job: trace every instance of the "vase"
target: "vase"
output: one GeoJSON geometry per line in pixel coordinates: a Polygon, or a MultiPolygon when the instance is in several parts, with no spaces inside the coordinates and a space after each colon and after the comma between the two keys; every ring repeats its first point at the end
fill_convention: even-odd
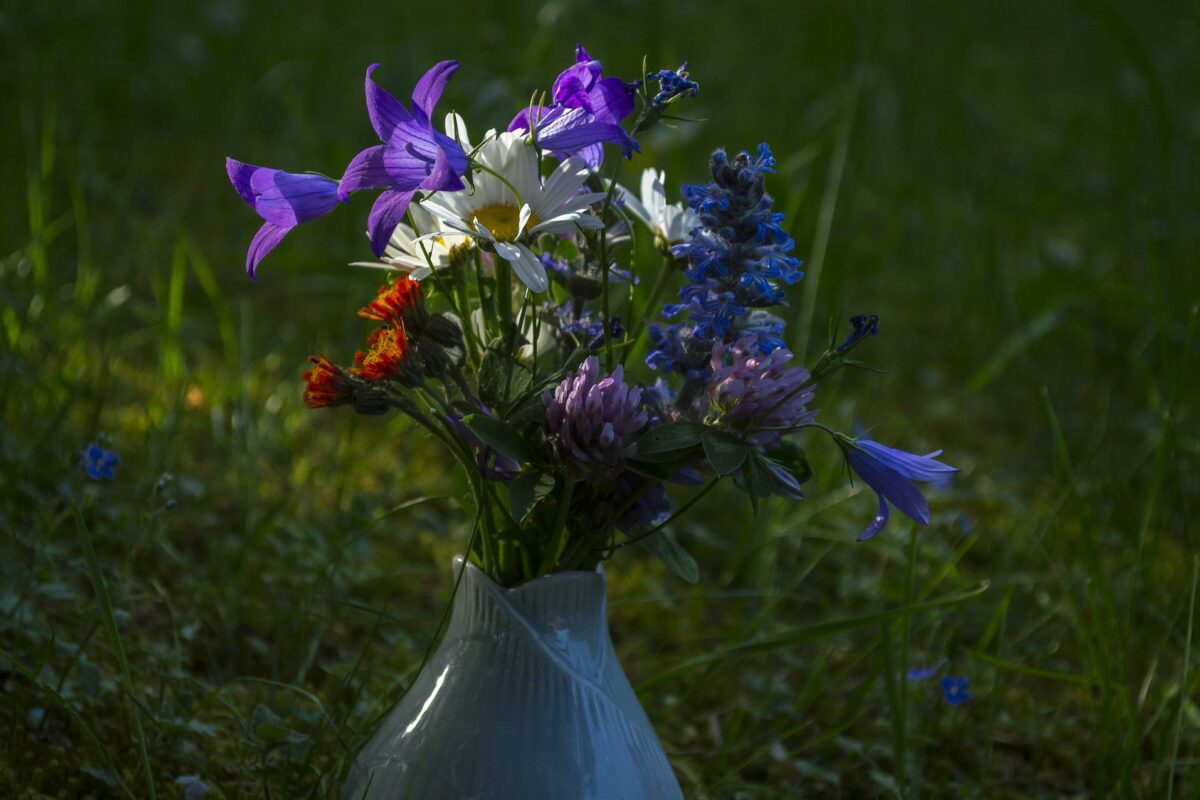
{"type": "MultiPolygon", "coordinates": [[[[616,657],[607,628],[606,583],[603,572],[564,572],[541,577],[511,589],[500,587],[475,566],[467,564],[457,592],[446,633],[419,676],[353,763],[342,796],[343,800],[378,799],[459,800],[681,800],[682,793],[656,735],[616,657]]],[[[462,557],[454,559],[456,570],[464,569],[462,557]]]]}

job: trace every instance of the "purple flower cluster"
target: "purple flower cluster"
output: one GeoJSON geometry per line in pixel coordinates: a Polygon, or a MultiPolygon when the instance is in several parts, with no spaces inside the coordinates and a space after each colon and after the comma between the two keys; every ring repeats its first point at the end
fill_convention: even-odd
{"type": "Polygon", "coordinates": [[[227,174],[237,193],[266,221],[254,237],[247,252],[246,270],[254,279],[258,265],[295,226],[332,212],[338,201],[347,202],[350,193],[370,189],[383,189],[370,211],[368,227],[374,254],[381,256],[396,225],[401,221],[416,191],[455,191],[463,188],[461,177],[467,169],[467,156],[457,142],[433,128],[432,113],[459,61],[442,61],[426,72],[413,90],[411,113],[393,96],[375,84],[371,77],[378,64],[369,66],[366,75],[366,103],[370,122],[383,144],[367,148],[354,157],[339,182],[317,174],[298,174],[227,159],[227,174]]]}
{"type": "Polygon", "coordinates": [[[543,399],[546,409],[546,440],[552,459],[577,474],[599,476],[618,474],[637,435],[646,427],[648,416],[640,403],[641,389],[625,384],[622,367],[618,366],[610,376],[601,376],[599,361],[594,355],[584,361],[575,373],[568,375],[556,388],[544,390],[543,399]]]}
{"type": "Polygon", "coordinates": [[[718,342],[713,351],[708,389],[710,415],[719,426],[744,435],[745,440],[764,450],[772,449],[784,435],[783,429],[795,427],[814,420],[817,411],[806,408],[814,396],[807,369],[787,367],[793,355],[785,349],[778,348],[763,356],[753,336],[738,339],[731,347],[718,342]]]}
{"type": "MultiPolygon", "coordinates": [[[[329,213],[354,192],[381,189],[367,220],[373,254],[381,258],[392,234],[417,193],[462,191],[469,160],[460,143],[433,127],[433,112],[450,78],[461,65],[454,60],[438,62],[419,79],[412,93],[410,109],[374,82],[372,76],[379,64],[372,64],[366,71],[365,92],[368,117],[381,143],[364,149],[351,160],[339,182],[318,174],[288,172],[227,158],[227,174],[236,191],[265,221],[247,249],[246,270],[253,279],[259,264],[295,226],[329,213]]],[[[620,123],[632,112],[637,84],[602,76],[602,64],[579,45],[575,64],[562,72],[552,86],[552,104],[523,109],[511,122],[508,130],[531,129],[539,145],[562,159],[578,154],[594,170],[601,162],[604,142],[616,143],[627,158],[639,147],[620,123]]]]}
{"type": "Polygon", "coordinates": [[[535,105],[522,109],[509,124],[508,130],[532,130],[539,145],[561,157],[573,154],[580,156],[591,169],[597,169],[603,161],[602,145],[606,142],[617,144],[627,158],[640,149],[637,143],[625,130],[621,123],[633,110],[635,93],[639,84],[626,82],[618,78],[602,76],[602,64],[588,53],[581,44],[576,47],[576,62],[557,76],[551,91],[552,104],[548,106],[535,105]]]}
{"type": "Polygon", "coordinates": [[[458,143],[433,127],[432,113],[449,79],[459,67],[458,61],[444,61],[435,65],[422,76],[412,92],[411,113],[392,95],[375,84],[371,77],[378,64],[371,65],[366,72],[365,91],[368,114],[373,128],[383,144],[366,148],[355,156],[345,170],[338,192],[339,199],[346,199],[352,192],[375,189],[384,189],[372,207],[368,223],[372,249],[376,257],[381,256],[395,227],[403,218],[416,191],[456,191],[463,188],[461,177],[467,170],[467,156],[458,143]]]}
{"type": "Polygon", "coordinates": [[[655,349],[646,358],[652,368],[683,373],[689,381],[705,379],[706,370],[699,354],[711,351],[714,343],[735,341],[747,333],[756,334],[755,348],[766,354],[783,345],[781,321],[758,310],[783,302],[783,286],[800,280],[799,260],[789,255],[795,243],[782,228],[783,215],[771,210],[773,201],[764,188],[764,174],[774,171],[775,160],[764,143],[753,157],[744,151],[731,161],[723,150],[716,150],[710,161],[713,183],[683,187],[684,198],[701,219],[690,240],[673,248],[672,254],[689,262],[685,274],[689,282],[678,292],[682,303],[665,305],[662,313],[669,318],[687,312],[687,322],[650,330],[655,349]]]}

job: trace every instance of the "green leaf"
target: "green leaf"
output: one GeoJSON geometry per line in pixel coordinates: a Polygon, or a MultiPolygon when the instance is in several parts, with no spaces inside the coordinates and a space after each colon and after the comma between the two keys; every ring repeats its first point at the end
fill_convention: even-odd
{"type": "Polygon", "coordinates": [[[509,501],[510,511],[514,520],[522,524],[534,507],[554,490],[556,483],[554,475],[543,471],[533,471],[520,473],[509,485],[509,501]]]}
{"type": "Polygon", "coordinates": [[[726,432],[709,429],[702,434],[702,443],[705,456],[716,474],[722,476],[730,474],[739,469],[745,461],[751,449],[749,445],[743,442],[736,437],[726,432]]]}
{"type": "Polygon", "coordinates": [[[683,451],[699,445],[706,430],[705,426],[687,421],[676,421],[653,428],[637,440],[634,451],[634,457],[648,461],[674,460],[683,451]]]}
{"type": "Polygon", "coordinates": [[[569,238],[559,238],[555,246],[554,251],[557,256],[568,261],[572,261],[580,257],[580,251],[577,245],[569,238]]]}
{"type": "Polygon", "coordinates": [[[806,454],[803,448],[784,438],[772,452],[770,460],[784,467],[802,484],[808,481],[813,477],[814,473],[807,459],[806,454]]]}
{"type": "Polygon", "coordinates": [[[505,337],[498,337],[489,344],[481,361],[477,378],[477,385],[480,399],[491,408],[499,410],[506,409],[511,399],[520,397],[529,392],[533,382],[533,374],[529,369],[516,361],[514,356],[507,350],[505,337]]]}
{"type": "Polygon", "coordinates": [[[690,554],[672,537],[667,534],[663,529],[654,534],[642,539],[637,542],[656,557],[677,577],[690,584],[698,583],[700,577],[698,564],[690,554]]]}
{"type": "Polygon", "coordinates": [[[537,460],[536,454],[515,428],[507,423],[485,414],[472,414],[463,418],[462,422],[485,443],[499,452],[520,462],[529,463],[537,460]]]}

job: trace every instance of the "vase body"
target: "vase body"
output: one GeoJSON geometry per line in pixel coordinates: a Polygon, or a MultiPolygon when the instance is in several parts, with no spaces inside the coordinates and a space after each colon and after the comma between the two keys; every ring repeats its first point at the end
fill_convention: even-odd
{"type": "Polygon", "coordinates": [[[445,635],[412,687],[385,719],[352,768],[341,798],[440,800],[678,800],[683,796],[655,733],[615,656],[607,627],[604,573],[568,572],[542,577],[512,589],[503,589],[473,565],[466,565],[445,635]]]}

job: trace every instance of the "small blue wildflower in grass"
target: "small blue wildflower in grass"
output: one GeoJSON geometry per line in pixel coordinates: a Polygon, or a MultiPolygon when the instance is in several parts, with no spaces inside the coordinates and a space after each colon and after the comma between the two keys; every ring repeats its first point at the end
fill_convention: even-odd
{"type": "Polygon", "coordinates": [[[908,670],[906,677],[909,682],[914,682],[928,679],[937,675],[945,664],[945,659],[944,659],[931,666],[927,667],[914,667],[908,670]]]}
{"type": "Polygon", "coordinates": [[[202,781],[198,775],[187,775],[177,777],[175,782],[181,786],[186,800],[203,800],[206,796],[208,789],[207,785],[202,781]]]}
{"type": "Polygon", "coordinates": [[[647,75],[648,79],[659,83],[660,89],[652,99],[651,103],[655,108],[662,109],[678,98],[684,96],[695,96],[699,90],[699,84],[689,78],[686,61],[676,70],[664,69],[647,75]]]}
{"type": "Polygon", "coordinates": [[[115,479],[114,468],[120,464],[120,457],[114,452],[104,449],[98,443],[93,442],[80,452],[81,457],[80,466],[84,467],[89,478],[96,480],[106,479],[111,480],[115,479]]]}
{"type": "Polygon", "coordinates": [[[940,683],[945,701],[952,706],[958,706],[970,700],[971,696],[969,692],[970,682],[966,676],[948,676],[942,678],[940,683]]]}

